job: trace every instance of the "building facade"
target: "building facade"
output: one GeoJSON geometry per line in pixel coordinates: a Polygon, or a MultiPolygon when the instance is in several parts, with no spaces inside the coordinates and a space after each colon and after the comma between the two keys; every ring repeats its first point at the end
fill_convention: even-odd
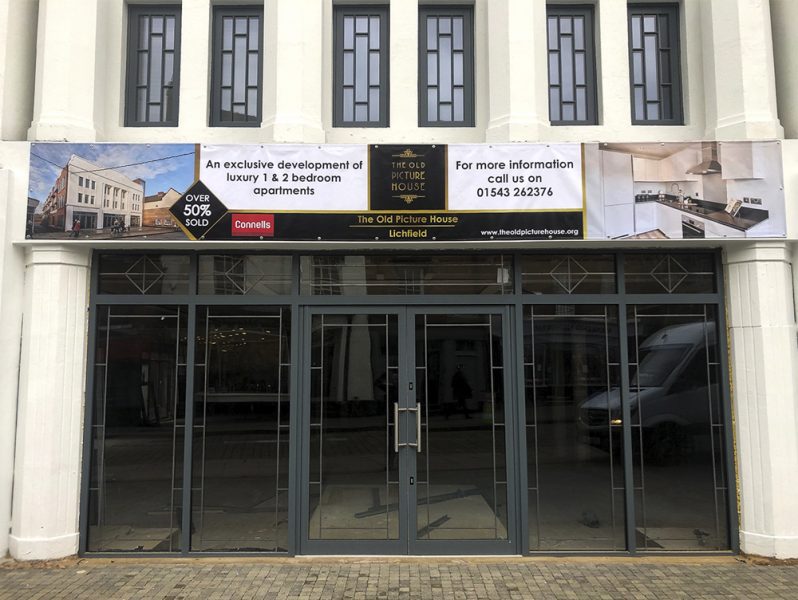
{"type": "Polygon", "coordinates": [[[711,552],[798,558],[798,134],[798,50],[792,31],[798,8],[792,0],[567,1],[515,0],[343,2],[308,0],[125,2],[118,0],[0,0],[0,344],[0,552],[24,560],[79,554],[475,554],[711,552]],[[266,214],[218,181],[270,173],[282,163],[283,177],[260,184],[266,214]],[[77,218],[85,229],[107,229],[109,214],[140,231],[73,240],[62,234],[77,218]],[[564,221],[506,197],[504,190],[566,202],[564,221]],[[509,186],[502,177],[557,170],[557,185],[509,186]],[[466,201],[469,164],[495,178],[466,201]],[[146,194],[163,192],[161,224],[147,222],[146,194]],[[434,185],[443,185],[445,204],[416,210],[434,185]],[[361,215],[345,234],[328,234],[348,212],[361,215]],[[181,164],[182,179],[166,179],[169,164],[181,164]],[[235,210],[215,212],[213,192],[235,210]],[[481,220],[489,203],[496,227],[481,220]],[[170,214],[182,230],[162,226],[170,214]]]}

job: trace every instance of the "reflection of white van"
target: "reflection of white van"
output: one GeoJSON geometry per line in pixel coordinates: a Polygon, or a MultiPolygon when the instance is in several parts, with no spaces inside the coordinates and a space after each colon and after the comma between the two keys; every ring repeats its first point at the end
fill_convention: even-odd
{"type": "MultiPolygon", "coordinates": [[[[640,345],[638,356],[630,355],[630,362],[638,362],[638,368],[630,376],[630,405],[633,425],[640,424],[643,429],[643,448],[647,457],[655,462],[672,462],[696,450],[700,450],[703,442],[709,443],[711,428],[710,401],[713,411],[720,410],[718,381],[713,381],[717,367],[709,364],[718,360],[715,354],[715,327],[713,322],[699,322],[665,327],[649,337],[640,345]]],[[[614,389],[596,394],[584,401],[579,408],[579,425],[583,435],[591,445],[607,449],[611,430],[615,449],[620,447],[621,425],[620,389],[614,389]]],[[[720,415],[715,415],[715,422],[720,422],[720,415]]]]}

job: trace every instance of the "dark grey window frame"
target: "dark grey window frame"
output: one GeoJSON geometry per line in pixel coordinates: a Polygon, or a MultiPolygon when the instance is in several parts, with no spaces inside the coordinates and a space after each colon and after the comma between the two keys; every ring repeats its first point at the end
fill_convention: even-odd
{"type": "MultiPolygon", "coordinates": [[[[235,6],[223,5],[213,6],[212,29],[211,67],[212,71],[211,80],[210,111],[209,126],[214,127],[260,127],[262,120],[263,88],[263,7],[255,5],[239,5],[235,6]],[[222,68],[223,18],[236,16],[247,17],[258,17],[259,21],[258,42],[257,52],[259,57],[257,79],[257,113],[255,119],[242,121],[224,120],[221,117],[222,68]]],[[[248,70],[248,66],[244,65],[245,71],[248,70]]]]}
{"type": "Polygon", "coordinates": [[[419,16],[418,109],[419,127],[473,127],[475,123],[475,108],[474,29],[473,6],[465,5],[420,5],[418,10],[419,16]],[[458,16],[463,18],[463,45],[464,49],[463,62],[464,71],[463,76],[464,100],[463,119],[459,121],[429,121],[427,96],[428,90],[427,78],[428,72],[427,55],[429,51],[426,30],[426,19],[432,16],[458,16]]]}
{"type": "Polygon", "coordinates": [[[128,6],[128,21],[125,81],[125,95],[124,124],[128,127],[178,127],[180,99],[181,31],[182,10],[180,4],[159,5],[161,4],[145,5],[132,4],[128,6]],[[159,121],[141,121],[136,118],[136,100],[139,45],[139,18],[144,15],[161,16],[170,16],[175,18],[174,47],[174,82],[172,86],[174,101],[174,114],[172,119],[159,121]]]}
{"type": "MultiPolygon", "coordinates": [[[[650,4],[628,4],[627,28],[628,38],[631,117],[633,125],[684,125],[681,61],[681,48],[680,19],[679,5],[675,3],[650,4]],[[668,41],[670,52],[670,100],[673,114],[673,118],[663,119],[636,119],[635,114],[635,93],[633,51],[632,17],[646,14],[664,18],[668,21],[668,41]]],[[[659,75],[658,82],[660,104],[662,96],[662,79],[659,75]]],[[[657,66],[657,74],[661,73],[661,60],[657,66]]],[[[645,76],[645,62],[643,68],[645,76]]]]}
{"type": "MultiPolygon", "coordinates": [[[[303,456],[306,452],[307,439],[301,440],[300,399],[305,392],[300,365],[305,315],[320,307],[348,312],[353,307],[367,307],[371,311],[392,307],[451,309],[453,313],[473,308],[506,307],[514,357],[506,362],[512,383],[508,410],[515,410],[515,444],[522,436],[520,429],[526,421],[524,397],[525,375],[522,367],[524,335],[523,312],[528,305],[601,304],[618,306],[618,315],[625,315],[628,306],[636,304],[655,305],[709,304],[717,308],[718,355],[723,419],[724,471],[728,487],[725,500],[729,549],[703,552],[640,550],[635,535],[635,490],[633,484],[625,487],[627,549],[615,551],[530,551],[527,535],[529,513],[524,498],[516,493],[507,500],[517,503],[512,554],[545,556],[580,555],[633,556],[637,555],[662,556],[686,555],[725,556],[739,553],[739,529],[730,392],[728,334],[724,303],[725,295],[721,250],[712,248],[572,250],[562,249],[508,252],[497,250],[477,254],[509,254],[512,258],[513,292],[509,294],[481,295],[475,294],[370,296],[366,295],[309,296],[300,293],[300,258],[307,255],[396,254],[389,251],[333,251],[320,249],[301,252],[263,252],[267,254],[292,256],[292,285],[289,294],[256,296],[198,294],[198,264],[200,256],[206,254],[261,254],[258,250],[245,251],[95,250],[92,257],[87,354],[90,358],[86,366],[83,447],[90,450],[92,442],[92,416],[95,402],[93,353],[97,336],[97,310],[105,305],[183,306],[187,308],[187,339],[196,338],[196,311],[199,306],[283,306],[291,309],[291,402],[289,496],[289,546],[286,552],[221,551],[217,552],[191,551],[188,543],[191,533],[191,510],[182,510],[182,550],[169,552],[111,551],[95,552],[87,550],[91,452],[83,452],[79,524],[79,556],[118,558],[135,557],[179,558],[189,556],[274,556],[299,554],[306,550],[307,541],[301,535],[303,456]],[[587,294],[532,294],[522,291],[522,257],[528,255],[589,255],[597,252],[615,257],[616,285],[612,292],[587,294]],[[182,294],[99,294],[101,256],[132,253],[144,255],[180,255],[189,257],[188,291],[182,294]],[[625,255],[673,255],[688,259],[696,252],[711,254],[714,260],[714,292],[629,293],[625,284],[625,255]]],[[[515,470],[518,491],[527,490],[527,458],[523,447],[517,446],[519,456],[507,467],[515,470]]],[[[183,481],[190,481],[193,452],[192,443],[193,427],[187,425],[183,443],[183,481]]],[[[630,386],[627,351],[621,345],[622,385],[628,399],[630,386]]],[[[623,420],[625,447],[632,448],[629,403],[625,400],[623,420]]],[[[626,481],[632,481],[632,452],[625,452],[622,462],[626,481]]],[[[194,369],[187,369],[185,399],[192,399],[194,391],[194,369]]],[[[195,365],[195,343],[186,346],[185,364],[195,365]]],[[[618,320],[620,341],[629,338],[626,318],[618,320]]],[[[194,414],[193,402],[186,402],[185,424],[193,424],[194,414]]],[[[183,507],[190,507],[191,486],[183,486],[183,507]]],[[[474,255],[473,251],[448,251],[449,255],[474,255]]],[[[452,554],[448,548],[431,554],[452,554]]]]}
{"type": "Polygon", "coordinates": [[[390,65],[389,58],[389,5],[350,5],[346,4],[333,6],[333,127],[373,128],[388,127],[390,122],[389,112],[390,108],[389,97],[390,93],[389,78],[390,65]],[[379,111],[379,120],[370,122],[346,121],[343,117],[343,29],[344,17],[351,16],[380,16],[380,45],[379,50],[380,62],[379,85],[380,92],[379,111]]]}
{"type": "MultiPolygon", "coordinates": [[[[551,125],[556,126],[581,125],[599,125],[598,106],[597,56],[595,44],[595,22],[593,5],[572,5],[550,4],[547,7],[547,35],[548,37],[548,18],[553,17],[583,17],[585,24],[584,30],[585,42],[585,62],[586,116],[584,120],[571,120],[561,119],[555,120],[551,118],[551,79],[549,73],[549,112],[551,125]]],[[[557,65],[561,72],[562,61],[562,53],[558,49],[560,56],[557,65]]],[[[560,102],[560,113],[562,116],[562,96],[560,102]]],[[[549,47],[550,42],[547,37],[547,48],[549,47]]],[[[551,54],[551,50],[547,50],[547,55],[551,54]]],[[[573,51],[570,60],[574,60],[573,51]]],[[[550,65],[548,58],[546,63],[550,65]]]]}

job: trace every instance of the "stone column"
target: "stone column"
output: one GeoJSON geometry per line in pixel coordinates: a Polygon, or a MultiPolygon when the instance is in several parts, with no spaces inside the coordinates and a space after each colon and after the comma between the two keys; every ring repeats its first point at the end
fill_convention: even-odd
{"type": "Polygon", "coordinates": [[[712,55],[704,58],[705,79],[713,84],[715,103],[714,110],[707,109],[707,132],[711,138],[720,140],[739,139],[763,139],[782,138],[784,133],[777,114],[775,75],[769,1],[760,0],[707,0],[708,10],[702,10],[702,25],[703,35],[712,36],[712,55]]]}
{"type": "Polygon", "coordinates": [[[28,250],[24,292],[24,316],[19,381],[17,431],[10,553],[14,558],[24,560],[52,559],[75,554],[78,548],[79,494],[85,377],[89,258],[89,249],[64,246],[34,246],[28,250]]]}
{"type": "Polygon", "coordinates": [[[798,3],[793,0],[770,0],[776,75],[776,83],[779,105],[779,115],[785,130],[785,138],[798,138],[798,76],[798,40],[795,35],[795,27],[798,20],[798,3]]]}
{"type": "MultiPolygon", "coordinates": [[[[630,90],[628,9],[625,2],[599,2],[595,9],[596,47],[597,78],[599,82],[599,110],[600,122],[606,129],[608,135],[612,137],[614,132],[628,132],[631,121],[631,94],[630,90]]],[[[629,133],[621,133],[622,137],[629,133]]]]}
{"type": "Polygon", "coordinates": [[[545,2],[531,2],[527,0],[491,0],[487,4],[488,29],[491,33],[488,40],[489,104],[489,118],[485,141],[491,142],[536,141],[541,138],[541,128],[548,126],[548,88],[546,26],[546,11],[545,2]]]}
{"type": "Polygon", "coordinates": [[[267,130],[266,138],[273,142],[322,143],[326,140],[322,122],[322,71],[323,3],[316,0],[266,0],[264,14],[264,103],[262,128],[267,130]]]}
{"type": "Polygon", "coordinates": [[[798,332],[795,315],[790,245],[783,241],[732,245],[726,252],[727,301],[731,344],[733,399],[740,508],[740,535],[741,551],[751,554],[781,558],[798,558],[798,399],[798,332]]]}
{"type": "Polygon", "coordinates": [[[28,140],[68,140],[74,142],[90,142],[96,139],[95,117],[96,53],[98,0],[40,0],[37,39],[33,121],[28,132],[28,140]]]}

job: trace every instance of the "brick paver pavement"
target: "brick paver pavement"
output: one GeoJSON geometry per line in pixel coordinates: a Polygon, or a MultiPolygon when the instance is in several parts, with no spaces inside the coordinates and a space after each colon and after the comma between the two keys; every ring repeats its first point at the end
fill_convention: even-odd
{"type": "Polygon", "coordinates": [[[753,565],[734,558],[579,558],[427,558],[399,559],[377,558],[211,559],[184,560],[98,559],[72,559],[50,563],[24,564],[0,561],[0,599],[124,599],[139,598],[169,600],[200,598],[206,600],[227,599],[374,599],[378,598],[445,599],[559,598],[589,600],[629,598],[642,599],[798,599],[798,565],[753,565]]]}

